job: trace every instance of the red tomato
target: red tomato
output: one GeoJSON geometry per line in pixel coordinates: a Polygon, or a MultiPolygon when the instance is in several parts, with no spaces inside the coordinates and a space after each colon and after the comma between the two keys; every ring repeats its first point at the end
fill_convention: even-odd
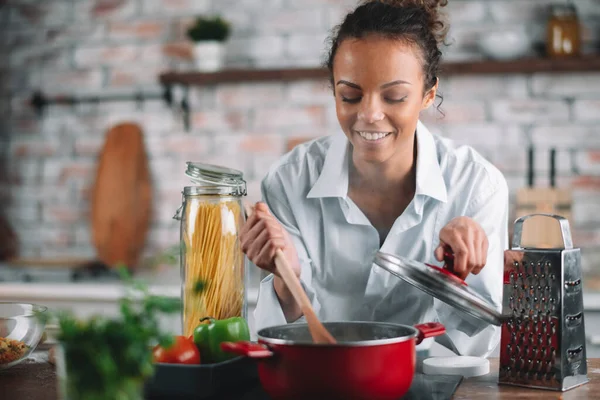
{"type": "Polygon", "coordinates": [[[154,362],[164,363],[185,364],[200,364],[200,354],[198,349],[194,342],[188,338],[183,336],[175,336],[175,342],[170,348],[164,348],[157,345],[153,351],[153,356],[154,362]]]}

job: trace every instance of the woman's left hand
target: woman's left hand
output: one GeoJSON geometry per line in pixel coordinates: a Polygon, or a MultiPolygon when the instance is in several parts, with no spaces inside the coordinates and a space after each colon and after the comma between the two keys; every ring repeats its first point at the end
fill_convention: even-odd
{"type": "Polygon", "coordinates": [[[444,261],[444,253],[449,247],[454,255],[454,274],[464,280],[470,273],[477,274],[482,270],[486,263],[488,248],[488,239],[486,234],[482,227],[475,221],[468,217],[461,216],[453,219],[440,231],[440,243],[434,253],[437,260],[444,261]]]}

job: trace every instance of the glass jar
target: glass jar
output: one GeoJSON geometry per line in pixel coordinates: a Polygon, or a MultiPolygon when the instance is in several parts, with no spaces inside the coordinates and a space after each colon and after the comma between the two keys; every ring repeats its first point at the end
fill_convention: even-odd
{"type": "Polygon", "coordinates": [[[181,263],[182,293],[183,311],[182,315],[183,335],[190,336],[202,318],[209,317],[220,319],[239,317],[247,318],[247,297],[245,291],[247,276],[246,258],[241,249],[238,234],[245,221],[242,203],[242,197],[246,195],[246,184],[240,171],[213,165],[188,162],[186,174],[196,186],[184,186],[182,204],[173,218],[180,220],[181,263]]]}
{"type": "Polygon", "coordinates": [[[581,29],[576,9],[573,4],[557,4],[550,7],[550,16],[547,26],[547,37],[546,42],[547,54],[552,57],[579,56],[581,49],[581,29]]]}

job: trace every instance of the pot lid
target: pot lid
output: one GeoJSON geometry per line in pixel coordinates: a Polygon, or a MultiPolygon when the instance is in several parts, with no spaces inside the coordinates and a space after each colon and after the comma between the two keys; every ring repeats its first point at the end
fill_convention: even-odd
{"type": "Polygon", "coordinates": [[[498,326],[502,324],[502,314],[498,311],[476,291],[465,282],[447,270],[443,268],[394,255],[378,252],[374,259],[374,263],[399,278],[438,299],[477,318],[498,326]]]}
{"type": "Polygon", "coordinates": [[[194,184],[205,186],[223,186],[235,188],[237,193],[242,195],[246,195],[246,182],[243,178],[243,172],[233,169],[216,165],[193,162],[187,162],[187,167],[185,173],[191,179],[194,184]]]}

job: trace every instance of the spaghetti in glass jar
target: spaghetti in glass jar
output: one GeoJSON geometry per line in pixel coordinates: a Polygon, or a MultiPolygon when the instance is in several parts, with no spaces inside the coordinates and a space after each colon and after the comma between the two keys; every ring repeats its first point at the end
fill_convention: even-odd
{"type": "Polygon", "coordinates": [[[245,293],[246,275],[246,258],[241,249],[238,234],[245,220],[241,198],[246,195],[246,184],[240,171],[212,165],[188,162],[186,173],[197,186],[184,187],[182,205],[174,218],[180,220],[182,296],[183,304],[182,322],[184,336],[190,336],[202,318],[209,317],[217,319],[224,319],[232,317],[247,317],[247,305],[245,293]]]}

